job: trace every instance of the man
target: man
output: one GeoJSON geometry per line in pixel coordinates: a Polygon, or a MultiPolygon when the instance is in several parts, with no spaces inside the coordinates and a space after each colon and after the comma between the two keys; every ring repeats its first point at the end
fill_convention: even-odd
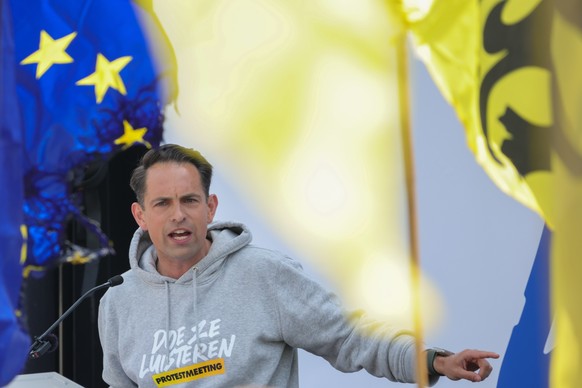
{"type": "MultiPolygon", "coordinates": [[[[277,252],[251,245],[251,234],[243,224],[232,222],[213,222],[219,200],[210,191],[212,167],[198,152],[175,145],[166,145],[147,153],[132,176],[130,184],[138,199],[131,209],[139,228],[135,233],[130,248],[131,269],[124,274],[124,286],[109,289],[100,302],[99,329],[104,355],[103,379],[112,387],[157,387],[184,384],[194,381],[197,387],[224,387],[245,386],[298,387],[297,347],[323,357],[339,370],[348,372],[363,369],[374,375],[401,382],[414,382],[416,378],[414,338],[408,332],[370,321],[360,312],[347,315],[334,296],[304,274],[297,262],[277,252]]],[[[493,369],[486,358],[498,358],[496,353],[468,349],[457,354],[431,349],[427,353],[430,384],[435,384],[440,374],[453,379],[484,380],[493,369]]]]}

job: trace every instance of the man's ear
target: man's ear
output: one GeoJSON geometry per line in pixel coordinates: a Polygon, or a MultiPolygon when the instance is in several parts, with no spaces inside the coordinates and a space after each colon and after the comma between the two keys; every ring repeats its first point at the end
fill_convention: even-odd
{"type": "Polygon", "coordinates": [[[214,194],[210,194],[207,201],[208,208],[208,212],[207,223],[211,223],[213,221],[218,205],[218,199],[216,195],[214,194]]]}
{"type": "Polygon", "coordinates": [[[134,202],[131,206],[131,211],[134,218],[137,223],[144,231],[147,230],[147,223],[145,222],[144,215],[143,216],[144,211],[140,204],[138,202],[134,202]]]}

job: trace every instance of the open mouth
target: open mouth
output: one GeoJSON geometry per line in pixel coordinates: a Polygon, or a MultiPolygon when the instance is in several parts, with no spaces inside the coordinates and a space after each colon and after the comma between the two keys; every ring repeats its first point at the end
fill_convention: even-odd
{"type": "Polygon", "coordinates": [[[191,234],[191,232],[184,230],[177,230],[175,231],[170,233],[169,236],[170,237],[175,240],[179,241],[186,240],[191,234]]]}

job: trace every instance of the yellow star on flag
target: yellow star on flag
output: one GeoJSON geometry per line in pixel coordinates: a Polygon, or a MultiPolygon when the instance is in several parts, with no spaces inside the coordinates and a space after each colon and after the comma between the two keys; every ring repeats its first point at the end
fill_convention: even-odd
{"type": "Polygon", "coordinates": [[[84,78],[76,82],[76,85],[94,85],[96,98],[97,103],[101,103],[107,90],[111,88],[119,91],[122,95],[126,95],[126,91],[125,86],[119,72],[132,60],[132,56],[127,56],[121,57],[110,62],[105,56],[98,52],[96,63],[96,67],[95,72],[84,78]]]}
{"type": "Polygon", "coordinates": [[[147,148],[151,148],[151,144],[143,138],[147,131],[147,128],[143,127],[143,128],[134,129],[128,121],[124,120],[123,122],[124,130],[124,134],[115,140],[114,144],[118,145],[123,144],[123,148],[121,149],[126,149],[136,143],[144,144],[147,148]]]}
{"type": "Polygon", "coordinates": [[[36,79],[40,79],[43,74],[54,64],[64,64],[73,62],[73,58],[69,55],[65,51],[77,34],[76,32],[71,33],[61,38],[55,40],[45,31],[41,29],[40,38],[39,49],[31,54],[19,63],[24,65],[37,63],[36,74],[36,79]]]}

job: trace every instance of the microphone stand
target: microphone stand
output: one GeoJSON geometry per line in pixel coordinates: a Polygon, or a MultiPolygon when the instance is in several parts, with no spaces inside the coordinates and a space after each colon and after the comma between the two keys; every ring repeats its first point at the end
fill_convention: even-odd
{"type": "Polygon", "coordinates": [[[116,275],[110,279],[105,283],[95,287],[89,290],[85,293],[54,322],[44,333],[37,337],[34,337],[34,341],[29,350],[29,357],[32,359],[37,359],[44,355],[48,351],[54,351],[57,346],[56,337],[51,334],[54,329],[89,295],[101,289],[116,286],[123,283],[123,277],[120,275],[116,275]]]}

